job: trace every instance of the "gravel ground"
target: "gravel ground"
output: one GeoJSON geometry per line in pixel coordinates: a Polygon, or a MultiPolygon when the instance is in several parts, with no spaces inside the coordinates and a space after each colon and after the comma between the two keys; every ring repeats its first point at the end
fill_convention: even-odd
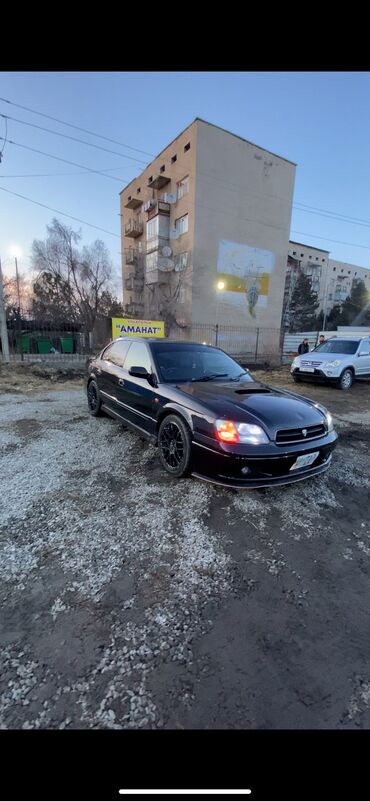
{"type": "MultiPolygon", "coordinates": [[[[305,385],[295,389],[324,403],[333,411],[341,438],[331,469],[325,476],[285,488],[239,493],[190,479],[175,481],[160,469],[155,449],[109,418],[90,418],[80,380],[55,385],[22,381],[12,393],[9,379],[0,401],[1,496],[0,503],[0,682],[0,728],[348,728],[370,726],[370,645],[368,634],[370,555],[370,402],[369,383],[356,384],[350,392],[305,385]]],[[[291,386],[285,370],[262,375],[265,381],[291,386]]]]}

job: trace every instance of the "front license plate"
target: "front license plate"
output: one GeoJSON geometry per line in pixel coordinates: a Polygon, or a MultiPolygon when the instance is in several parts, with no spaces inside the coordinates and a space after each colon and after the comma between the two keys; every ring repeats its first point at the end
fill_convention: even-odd
{"type": "Polygon", "coordinates": [[[294,470],[311,465],[315,460],[319,454],[319,451],[299,456],[289,470],[294,470]]]}
{"type": "Polygon", "coordinates": [[[314,373],[314,369],[316,368],[310,367],[301,367],[300,370],[306,372],[314,373]]]}

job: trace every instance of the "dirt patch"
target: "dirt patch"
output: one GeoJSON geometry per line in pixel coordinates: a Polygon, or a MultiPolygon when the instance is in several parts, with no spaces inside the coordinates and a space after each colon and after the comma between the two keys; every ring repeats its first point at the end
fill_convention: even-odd
{"type": "Polygon", "coordinates": [[[84,374],[84,368],[77,365],[73,368],[65,368],[61,366],[53,367],[31,362],[24,363],[14,362],[9,364],[0,363],[0,395],[3,393],[28,393],[43,389],[49,390],[53,385],[60,385],[62,382],[66,388],[82,385],[84,374]]]}
{"type": "Polygon", "coordinates": [[[2,481],[0,516],[0,728],[369,728],[370,720],[368,609],[370,604],[370,481],[369,477],[370,401],[368,388],[356,383],[348,393],[325,387],[293,385],[287,370],[263,373],[264,380],[310,396],[332,410],[340,435],[332,466],[324,476],[287,487],[236,493],[191,479],[176,481],[165,474],[159,464],[156,450],[110,418],[89,416],[84,392],[67,384],[51,385],[40,392],[4,395],[0,400],[1,417],[0,442],[2,481]],[[22,445],[22,463],[16,450],[22,445]]]}

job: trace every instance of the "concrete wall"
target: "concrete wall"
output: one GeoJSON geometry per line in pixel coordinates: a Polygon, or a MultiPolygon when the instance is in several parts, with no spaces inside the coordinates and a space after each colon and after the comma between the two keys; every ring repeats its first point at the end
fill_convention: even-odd
{"type": "Polygon", "coordinates": [[[219,322],[224,324],[280,328],[295,174],[295,165],[273,154],[205,122],[197,120],[196,211],[194,247],[192,322],[219,322]],[[256,305],[248,304],[246,292],[255,284],[253,276],[253,264],[259,266],[257,273],[266,275],[257,282],[260,293],[256,305]],[[218,295],[216,285],[220,278],[225,281],[226,290],[218,295]]]}

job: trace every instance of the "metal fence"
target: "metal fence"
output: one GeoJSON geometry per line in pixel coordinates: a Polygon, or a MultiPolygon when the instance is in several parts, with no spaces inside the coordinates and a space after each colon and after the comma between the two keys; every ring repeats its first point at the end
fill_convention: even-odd
{"type": "Polygon", "coordinates": [[[170,338],[178,340],[189,340],[217,346],[233,356],[242,358],[251,363],[264,362],[280,362],[282,353],[282,338],[280,329],[272,328],[233,326],[195,323],[183,329],[178,328],[170,330],[170,338]]]}
{"type": "MultiPolygon", "coordinates": [[[[10,358],[13,360],[32,361],[36,359],[43,361],[51,359],[62,362],[83,360],[93,347],[93,340],[82,323],[68,320],[52,321],[45,319],[37,319],[26,309],[19,312],[15,310],[6,321],[10,358]]],[[[0,338],[0,354],[2,357],[2,344],[0,338]]]]}
{"type": "MultiPolygon", "coordinates": [[[[74,321],[62,320],[60,322],[34,318],[28,310],[22,310],[20,315],[16,314],[7,319],[7,325],[10,356],[11,360],[54,362],[73,362],[84,361],[87,355],[98,352],[111,338],[112,327],[110,318],[97,319],[93,331],[88,331],[83,323],[74,321]]],[[[281,363],[283,342],[280,329],[273,328],[249,327],[216,324],[194,323],[184,328],[178,326],[172,327],[168,333],[169,338],[181,341],[186,340],[205,343],[220,347],[232,356],[244,359],[246,363],[281,363]]]]}

